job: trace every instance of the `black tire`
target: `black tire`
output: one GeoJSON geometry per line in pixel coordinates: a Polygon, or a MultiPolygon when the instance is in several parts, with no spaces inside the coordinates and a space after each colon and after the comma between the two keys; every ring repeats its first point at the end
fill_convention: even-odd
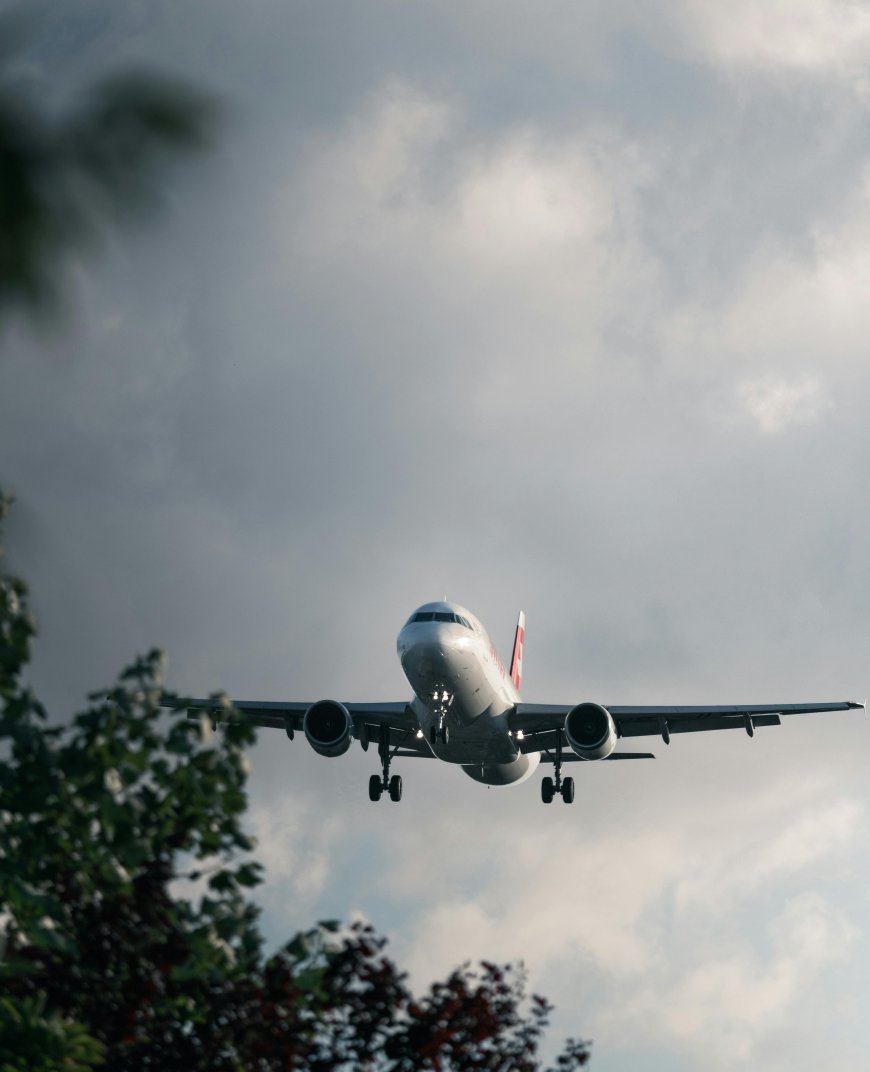
{"type": "Polygon", "coordinates": [[[552,802],[554,795],[554,783],[552,778],[546,775],[541,782],[541,798],[544,804],[548,804],[552,802]]]}
{"type": "Polygon", "coordinates": [[[430,742],[433,746],[437,743],[438,739],[439,732],[436,726],[430,726],[430,742]]]}
{"type": "Polygon", "coordinates": [[[447,746],[449,743],[449,728],[445,725],[441,732],[441,739],[444,746],[447,746]]]}
{"type": "Polygon", "coordinates": [[[376,775],[372,775],[369,780],[369,797],[371,801],[375,802],[379,800],[383,791],[383,786],[380,776],[376,775]]]}
{"type": "Polygon", "coordinates": [[[402,778],[398,775],[393,775],[389,784],[389,794],[392,801],[399,802],[402,796],[402,778]]]}
{"type": "Polygon", "coordinates": [[[568,776],[563,780],[561,792],[564,803],[569,804],[573,803],[575,798],[575,787],[573,777],[568,776]]]}

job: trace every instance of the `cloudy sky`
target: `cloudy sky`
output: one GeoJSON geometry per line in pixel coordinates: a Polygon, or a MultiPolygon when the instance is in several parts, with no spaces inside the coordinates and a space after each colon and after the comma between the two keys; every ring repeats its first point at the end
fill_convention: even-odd
{"type": "MultiPolygon", "coordinates": [[[[10,530],[13,566],[31,579],[43,633],[33,678],[60,718],[148,646],[168,649],[172,686],[199,695],[221,687],[241,699],[405,699],[409,692],[394,654],[395,633],[416,604],[446,595],[474,609],[506,656],[519,607],[528,614],[524,697],[542,702],[697,703],[863,699],[868,690],[870,387],[870,8],[853,0],[608,0],[478,3],[88,0],[40,5],[15,77],[61,104],[102,72],[144,65],[182,76],[220,95],[226,111],[218,150],[167,175],[161,215],[108,235],[99,255],[68,265],[70,313],[62,328],[38,332],[7,322],[0,340],[0,479],[19,499],[10,530]]],[[[327,760],[265,732],[253,755],[251,820],[268,867],[263,920],[273,942],[320,917],[369,917],[420,984],[467,958],[524,959],[533,985],[557,1002],[553,1034],[594,1037],[596,1072],[866,1069],[870,950],[869,733],[864,715],[795,718],[779,729],[652,742],[656,763],[584,766],[573,808],[540,805],[538,782],[488,791],[447,766],[407,764],[402,805],[367,802],[371,754],[327,760]]]]}

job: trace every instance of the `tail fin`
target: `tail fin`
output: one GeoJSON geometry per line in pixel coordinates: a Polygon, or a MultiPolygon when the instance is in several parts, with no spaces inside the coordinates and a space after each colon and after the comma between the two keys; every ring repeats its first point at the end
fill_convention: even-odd
{"type": "Polygon", "coordinates": [[[521,611],[519,615],[516,631],[510,670],[510,676],[513,683],[518,691],[520,690],[522,677],[523,654],[525,625],[525,614],[521,611]]]}

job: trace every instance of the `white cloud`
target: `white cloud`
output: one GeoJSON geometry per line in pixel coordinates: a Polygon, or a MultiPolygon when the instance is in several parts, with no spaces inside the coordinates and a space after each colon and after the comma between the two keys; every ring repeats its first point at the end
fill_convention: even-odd
{"type": "Polygon", "coordinates": [[[593,286],[633,213],[631,191],[649,172],[637,149],[603,128],[552,140],[533,125],[510,129],[483,141],[471,137],[462,102],[457,98],[437,97],[410,84],[389,79],[333,138],[312,144],[302,174],[294,174],[278,205],[279,238],[283,235],[288,255],[296,256],[300,239],[314,247],[305,251],[315,257],[368,258],[378,253],[430,265],[447,290],[489,283],[493,276],[514,280],[519,272],[527,294],[543,296],[564,278],[578,302],[585,303],[584,286],[593,286]]]}
{"type": "Polygon", "coordinates": [[[452,408],[461,408],[476,429],[551,403],[554,382],[580,385],[592,366],[612,367],[602,337],[613,323],[624,333],[646,336],[645,325],[658,315],[658,268],[639,238],[638,192],[652,177],[652,165],[638,145],[606,124],[595,123],[556,137],[531,122],[478,136],[470,127],[464,101],[391,79],[385,82],[332,137],[313,143],[301,169],[293,166],[276,206],[276,273],[293,272],[293,285],[317,295],[327,286],[345,288],[343,315],[369,332],[374,322],[383,345],[380,368],[396,347],[383,343],[409,322],[413,359],[433,350],[442,383],[456,366],[475,366],[461,393],[449,396],[452,408]]]}
{"type": "Polygon", "coordinates": [[[739,0],[726,6],[707,3],[703,0],[686,0],[684,8],[688,26],[694,29],[703,45],[717,59],[724,63],[766,69],[789,69],[857,80],[863,77],[870,55],[870,9],[860,0],[739,0]]]}
{"type": "Polygon", "coordinates": [[[585,830],[555,822],[552,829],[521,836],[509,818],[495,826],[467,821],[460,840],[455,824],[433,824],[427,832],[426,852],[414,870],[404,866],[412,851],[401,839],[394,844],[397,863],[384,877],[388,887],[416,904],[414,933],[395,936],[396,946],[417,984],[443,973],[456,963],[483,957],[513,961],[520,949],[531,972],[531,985],[555,997],[608,1050],[631,1038],[635,1046],[665,1045],[694,1056],[710,1053],[705,1069],[738,1067],[810,999],[832,965],[849,957],[859,935],[846,916],[814,889],[817,874],[838,875],[864,838],[864,810],[858,802],[838,794],[829,778],[816,777],[707,796],[702,810],[668,814],[665,821],[632,829],[585,830]],[[481,873],[480,844],[487,845],[485,875],[481,873]]]}
{"type": "Polygon", "coordinates": [[[849,955],[859,933],[845,917],[817,893],[808,892],[786,900],[781,915],[769,922],[765,945],[758,947],[743,937],[730,942],[711,935],[700,946],[700,956],[691,952],[694,935],[681,936],[691,965],[686,972],[673,972],[673,962],[663,964],[640,993],[629,994],[627,1004],[619,1013],[621,1030],[681,1048],[707,1069],[744,1069],[766,1037],[777,1032],[785,1019],[813,994],[823,973],[849,955]]]}
{"type": "Polygon", "coordinates": [[[279,193],[276,210],[277,237],[284,242],[277,252],[286,267],[297,261],[301,245],[315,267],[324,259],[385,255],[399,243],[412,242],[420,235],[420,214],[432,210],[431,199],[434,194],[426,189],[425,178],[433,159],[462,118],[455,104],[422,92],[406,82],[389,79],[377,89],[340,130],[312,141],[304,155],[301,171],[295,170],[287,187],[279,193]]]}
{"type": "Polygon", "coordinates": [[[341,827],[335,816],[325,819],[317,817],[314,802],[296,799],[292,809],[270,805],[251,805],[246,816],[257,841],[254,857],[265,866],[265,895],[271,901],[278,886],[291,892],[292,900],[288,907],[288,919],[295,921],[307,905],[311,905],[323,891],[331,877],[331,863],[334,845],[340,839],[341,827]]]}
{"type": "Polygon", "coordinates": [[[731,421],[736,411],[769,436],[824,421],[859,397],[870,330],[870,306],[865,299],[865,281],[870,273],[870,180],[864,171],[856,176],[848,197],[829,215],[808,223],[809,248],[797,252],[772,242],[763,241],[745,261],[735,285],[723,288],[713,301],[686,301],[662,318],[661,345],[671,372],[685,382],[697,382],[706,396],[705,409],[719,420],[731,421]]]}
{"type": "Polygon", "coordinates": [[[765,818],[751,838],[745,835],[748,812],[742,810],[741,833],[729,836],[727,830],[717,830],[715,851],[699,853],[690,869],[674,883],[675,904],[678,910],[693,910],[704,914],[727,913],[732,906],[767,885],[790,878],[820,864],[825,858],[847,852],[860,835],[864,812],[856,801],[830,795],[830,786],[817,785],[811,788],[802,782],[787,789],[779,784],[773,794],[757,794],[752,803],[752,812],[765,818]],[[802,810],[798,803],[812,794],[816,807],[802,810]]]}
{"type": "Polygon", "coordinates": [[[834,408],[818,377],[807,375],[794,380],[764,378],[744,381],[738,385],[737,392],[739,400],[746,412],[764,433],[774,435],[796,426],[816,423],[834,408]]]}
{"type": "Polygon", "coordinates": [[[527,275],[555,257],[590,249],[607,238],[613,227],[614,195],[604,180],[602,165],[583,144],[546,144],[533,129],[515,131],[486,153],[471,152],[466,161],[465,172],[455,193],[456,211],[453,240],[462,252],[495,269],[519,268],[527,275]]]}

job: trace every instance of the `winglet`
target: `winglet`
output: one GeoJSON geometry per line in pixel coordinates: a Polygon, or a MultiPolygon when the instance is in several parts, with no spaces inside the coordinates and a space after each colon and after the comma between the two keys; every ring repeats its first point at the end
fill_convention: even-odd
{"type": "Polygon", "coordinates": [[[521,688],[525,622],[525,617],[524,612],[520,611],[517,624],[514,644],[511,662],[510,673],[511,679],[518,692],[521,688]]]}

